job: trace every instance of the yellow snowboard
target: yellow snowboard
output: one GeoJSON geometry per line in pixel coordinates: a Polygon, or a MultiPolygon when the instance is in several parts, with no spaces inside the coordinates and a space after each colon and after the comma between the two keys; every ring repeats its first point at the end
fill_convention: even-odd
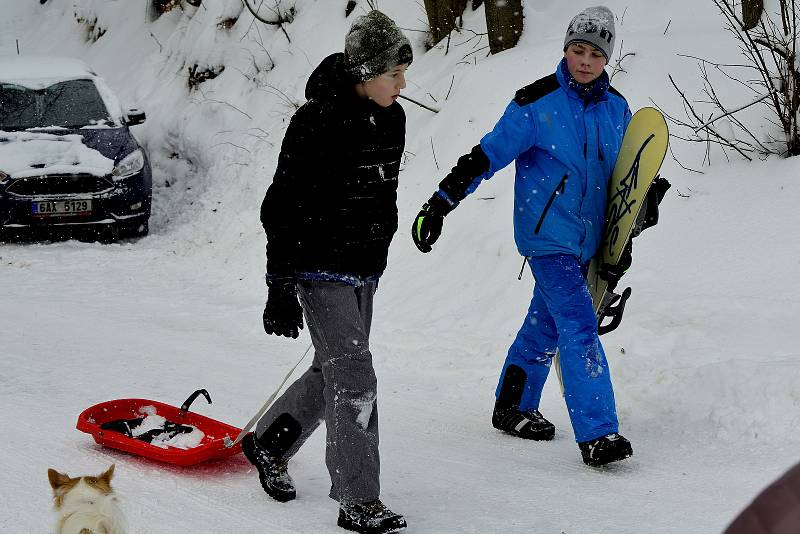
{"type": "MultiPolygon", "coordinates": [[[[607,290],[607,282],[601,279],[596,272],[600,264],[617,265],[631,235],[649,189],[657,175],[667,150],[669,132],[663,115],[656,108],[644,107],[634,114],[625,133],[615,166],[609,182],[608,200],[603,242],[598,253],[590,263],[587,281],[601,332],[613,330],[621,320],[622,309],[609,325],[601,325],[606,311],[618,301],[624,302],[630,294],[630,287],[621,296],[607,290]]],[[[554,361],[562,392],[564,392],[559,355],[557,352],[554,361]]]]}
{"type": "Polygon", "coordinates": [[[607,292],[607,283],[597,275],[597,267],[603,263],[616,265],[630,238],[644,201],[664,159],[668,145],[669,132],[663,116],[656,108],[644,107],[634,114],[626,131],[609,184],[608,199],[604,237],[600,250],[590,264],[588,280],[595,311],[600,320],[603,316],[603,310],[618,297],[607,292]]]}

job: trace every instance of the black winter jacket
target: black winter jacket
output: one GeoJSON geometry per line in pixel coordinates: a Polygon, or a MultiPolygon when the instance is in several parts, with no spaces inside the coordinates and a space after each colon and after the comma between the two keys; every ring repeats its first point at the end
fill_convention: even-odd
{"type": "Polygon", "coordinates": [[[284,138],[275,175],[261,206],[261,220],[267,235],[267,278],[334,279],[364,279],[380,277],[386,266],[389,243],[397,229],[397,190],[399,169],[405,141],[405,113],[397,102],[385,109],[371,101],[358,97],[342,67],[343,54],[337,53],[325,58],[311,75],[306,86],[306,102],[293,116],[284,138]]]}

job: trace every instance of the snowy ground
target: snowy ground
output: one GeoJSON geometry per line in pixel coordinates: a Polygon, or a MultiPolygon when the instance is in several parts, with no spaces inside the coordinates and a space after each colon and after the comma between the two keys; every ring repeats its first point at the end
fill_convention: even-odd
{"type": "MultiPolygon", "coordinates": [[[[383,501],[407,516],[410,533],[719,533],[757,491],[800,458],[800,365],[796,339],[800,292],[796,282],[800,253],[791,230],[800,224],[796,160],[728,164],[718,155],[703,175],[688,173],[668,159],[663,172],[674,185],[662,207],[662,222],[636,242],[634,266],[624,280],[635,289],[621,329],[602,338],[612,365],[622,431],[634,443],[635,457],[609,469],[593,470],[582,465],[555,379],[545,387],[542,410],[559,429],[552,443],[523,442],[495,432],[489,422],[498,370],[526,308],[532,286],[530,274],[516,281],[520,263],[511,236],[511,171],[500,173],[446,220],[443,237],[429,256],[417,253],[405,229],[446,170],[490,128],[515,89],[551,71],[558,59],[564,26],[579,7],[541,0],[526,3],[526,30],[518,49],[490,58],[466,45],[424,53],[421,34],[410,32],[416,48],[407,94],[443,108],[437,116],[408,104],[408,159],[401,177],[400,227],[377,298],[372,343],[380,385],[383,501]]],[[[198,412],[239,426],[247,421],[309,345],[306,332],[295,342],[262,334],[264,241],[257,214],[291,109],[277,91],[300,103],[306,76],[322,57],[339,48],[350,21],[343,18],[343,2],[298,0],[291,46],[279,30],[251,24],[247,14],[226,34],[215,23],[236,10],[237,0],[207,0],[192,20],[173,13],[147,24],[144,1],[51,0],[45,8],[30,0],[0,0],[0,51],[14,53],[17,38],[25,52],[70,54],[88,60],[118,93],[125,106],[145,109],[149,121],[135,130],[150,151],[157,172],[152,235],[139,241],[108,245],[77,243],[7,244],[0,247],[4,329],[0,384],[5,430],[0,452],[5,467],[0,522],[3,531],[46,533],[53,528],[46,468],[94,475],[116,462],[115,484],[136,533],[335,533],[336,504],[327,497],[329,481],[323,462],[323,432],[318,432],[290,465],[300,497],[287,505],[270,501],[260,489],[256,473],[241,457],[191,468],[167,467],[100,447],[74,427],[78,413],[92,404],[113,398],[144,397],[179,405],[196,388],[207,387],[215,404],[194,403],[198,412]],[[190,95],[186,85],[187,64],[226,64],[225,72],[190,95]],[[108,32],[95,43],[86,43],[73,11],[94,15],[108,32]],[[271,72],[256,72],[250,57],[266,63],[266,49],[277,65],[271,72]]],[[[626,49],[638,53],[614,82],[635,109],[653,101],[674,112],[681,107],[665,76],[669,71],[690,89],[697,88],[696,64],[676,54],[709,54],[715,42],[728,60],[736,56],[709,2],[638,2],[634,7],[619,0],[606,3],[624,19],[617,29],[626,49]]],[[[422,29],[424,15],[414,0],[382,0],[379,4],[405,28],[422,29]]],[[[674,142],[683,162],[699,166],[699,148],[674,142]]],[[[481,32],[481,11],[466,16],[467,27],[481,32]]]]}

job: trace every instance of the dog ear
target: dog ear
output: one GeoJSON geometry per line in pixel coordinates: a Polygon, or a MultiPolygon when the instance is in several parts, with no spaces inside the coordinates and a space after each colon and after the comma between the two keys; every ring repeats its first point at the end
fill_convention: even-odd
{"type": "Polygon", "coordinates": [[[98,479],[105,481],[108,484],[112,478],[114,473],[115,468],[115,464],[112,464],[105,472],[98,476],[98,479]]]}
{"type": "Polygon", "coordinates": [[[48,477],[50,484],[53,489],[57,489],[62,486],[68,483],[71,479],[67,474],[63,474],[51,468],[48,471],[48,477]]]}

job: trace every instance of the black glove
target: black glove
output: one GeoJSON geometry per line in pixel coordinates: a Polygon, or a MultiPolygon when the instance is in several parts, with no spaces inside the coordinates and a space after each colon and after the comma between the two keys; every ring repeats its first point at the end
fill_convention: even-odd
{"type": "Polygon", "coordinates": [[[631,237],[637,237],[643,230],[656,225],[659,219],[659,206],[671,184],[664,178],[658,175],[654,179],[643,202],[644,206],[640,211],[632,231],[631,237]]]}
{"type": "Polygon", "coordinates": [[[421,252],[426,253],[432,251],[432,246],[437,240],[441,234],[444,217],[455,208],[436,192],[423,206],[414,221],[412,227],[412,237],[416,246],[421,252]]]}
{"type": "Polygon", "coordinates": [[[263,323],[264,329],[267,334],[294,338],[298,338],[299,332],[303,327],[302,309],[297,298],[296,280],[289,278],[285,279],[273,280],[268,281],[268,296],[263,315],[263,323]]]}
{"type": "Polygon", "coordinates": [[[598,276],[603,280],[607,282],[609,291],[614,291],[620,279],[630,267],[632,262],[632,242],[630,239],[627,245],[623,251],[617,264],[615,265],[604,263],[600,265],[597,271],[598,276]]]}

